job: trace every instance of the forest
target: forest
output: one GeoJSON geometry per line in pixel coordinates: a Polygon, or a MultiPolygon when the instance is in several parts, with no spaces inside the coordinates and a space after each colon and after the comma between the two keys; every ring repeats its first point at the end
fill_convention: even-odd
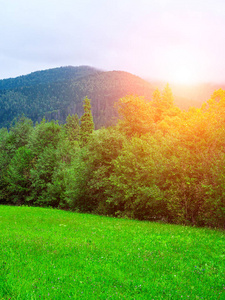
{"type": "Polygon", "coordinates": [[[91,100],[86,97],[83,101],[83,113],[81,117],[76,114],[68,115],[65,124],[61,124],[57,121],[42,120],[33,124],[32,120],[24,116],[14,119],[9,128],[0,128],[0,204],[42,206],[126,218],[199,226],[225,228],[225,91],[221,89],[214,92],[210,99],[199,108],[191,107],[188,111],[182,110],[175,105],[172,91],[168,84],[162,90],[156,89],[153,94],[152,101],[147,101],[144,97],[128,95],[119,99],[114,105],[120,118],[115,125],[98,129],[94,129],[91,100]]]}
{"type": "Polygon", "coordinates": [[[69,66],[34,72],[33,73],[15,78],[0,80],[0,128],[5,127],[9,128],[12,121],[15,117],[19,117],[22,113],[35,122],[40,122],[44,116],[47,121],[58,120],[60,124],[64,124],[68,115],[78,114],[80,118],[83,112],[82,101],[86,96],[92,100],[92,113],[96,130],[104,126],[114,125],[118,116],[114,104],[118,99],[130,94],[141,95],[146,97],[146,99],[150,100],[154,89],[150,83],[137,76],[126,72],[118,71],[114,71],[104,72],[100,70],[86,66],[75,67],[69,66]]]}

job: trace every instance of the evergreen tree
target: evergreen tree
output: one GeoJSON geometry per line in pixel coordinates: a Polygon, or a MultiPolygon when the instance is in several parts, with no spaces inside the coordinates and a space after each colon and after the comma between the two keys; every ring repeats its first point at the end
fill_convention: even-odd
{"type": "Polygon", "coordinates": [[[75,141],[79,140],[80,127],[79,122],[79,118],[77,114],[71,116],[70,114],[69,114],[66,120],[66,122],[65,126],[67,135],[69,140],[71,141],[75,141]]]}
{"type": "Polygon", "coordinates": [[[168,83],[167,83],[163,91],[162,96],[162,100],[164,105],[166,109],[171,109],[169,108],[173,107],[174,103],[174,99],[172,91],[168,83]]]}
{"type": "Polygon", "coordinates": [[[15,118],[11,124],[7,138],[5,147],[6,146],[8,154],[12,157],[17,149],[24,146],[28,144],[31,135],[33,131],[33,122],[28,118],[27,118],[23,115],[19,118],[15,118]]]}
{"type": "Polygon", "coordinates": [[[165,119],[166,116],[170,116],[177,115],[178,113],[177,109],[175,113],[174,108],[175,108],[174,103],[174,99],[172,91],[167,82],[167,84],[161,94],[158,88],[154,91],[152,98],[151,106],[153,107],[154,111],[154,121],[156,122],[160,122],[165,119]]]}
{"type": "Polygon", "coordinates": [[[92,133],[94,129],[94,125],[93,118],[91,110],[90,98],[89,100],[86,96],[83,102],[84,113],[81,118],[80,121],[81,121],[80,132],[80,138],[81,146],[85,146],[88,143],[90,136],[92,133]]]}
{"type": "Polygon", "coordinates": [[[160,92],[158,88],[153,92],[153,93],[151,105],[153,106],[154,110],[154,121],[156,122],[160,121],[163,110],[163,108],[161,106],[162,101],[162,97],[160,92]]]}

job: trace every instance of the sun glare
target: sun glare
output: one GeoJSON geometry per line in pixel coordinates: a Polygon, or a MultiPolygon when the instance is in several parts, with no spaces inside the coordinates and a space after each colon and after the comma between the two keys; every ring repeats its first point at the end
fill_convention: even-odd
{"type": "Polygon", "coordinates": [[[179,66],[173,71],[170,77],[170,81],[177,84],[182,84],[189,85],[194,84],[197,82],[197,78],[195,78],[195,74],[194,73],[191,69],[184,66],[179,66]]]}
{"type": "Polygon", "coordinates": [[[193,51],[187,49],[181,48],[171,48],[167,53],[166,57],[164,57],[164,65],[165,79],[169,82],[177,84],[190,85],[192,85],[200,82],[201,78],[201,72],[199,66],[197,57],[197,53],[193,53],[193,51]]]}

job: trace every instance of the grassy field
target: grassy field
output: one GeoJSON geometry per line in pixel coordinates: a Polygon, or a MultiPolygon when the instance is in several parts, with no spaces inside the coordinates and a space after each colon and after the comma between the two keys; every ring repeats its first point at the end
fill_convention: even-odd
{"type": "Polygon", "coordinates": [[[40,208],[0,206],[0,299],[30,299],[155,299],[225,299],[225,233],[220,231],[179,226],[111,218],[40,208]]]}

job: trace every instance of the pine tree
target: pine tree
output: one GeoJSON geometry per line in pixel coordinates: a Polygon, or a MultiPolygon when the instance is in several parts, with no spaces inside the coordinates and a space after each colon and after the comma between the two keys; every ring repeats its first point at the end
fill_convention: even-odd
{"type": "Polygon", "coordinates": [[[155,115],[154,117],[154,121],[157,122],[158,122],[162,121],[165,117],[166,115],[170,115],[169,110],[175,109],[174,108],[174,99],[172,91],[168,83],[167,83],[161,95],[160,90],[159,92],[158,87],[153,93],[151,105],[153,106],[155,115]]]}
{"type": "Polygon", "coordinates": [[[70,114],[69,114],[66,120],[66,122],[65,126],[67,135],[69,140],[71,141],[75,141],[79,140],[80,125],[79,124],[79,118],[77,114],[71,116],[70,114]]]}
{"type": "Polygon", "coordinates": [[[162,104],[162,97],[160,92],[158,88],[157,88],[153,93],[151,105],[153,106],[154,110],[154,121],[157,122],[161,120],[161,116],[163,111],[162,104]]]}
{"type": "Polygon", "coordinates": [[[90,136],[92,133],[94,129],[94,125],[93,118],[91,110],[90,98],[89,100],[86,96],[85,99],[83,101],[84,114],[82,116],[80,120],[81,121],[80,130],[80,138],[81,146],[85,146],[88,143],[90,136]]]}
{"type": "Polygon", "coordinates": [[[167,83],[163,91],[162,96],[162,100],[165,107],[165,108],[170,109],[172,106],[173,108],[174,103],[174,99],[172,91],[168,83],[167,83]]]}

